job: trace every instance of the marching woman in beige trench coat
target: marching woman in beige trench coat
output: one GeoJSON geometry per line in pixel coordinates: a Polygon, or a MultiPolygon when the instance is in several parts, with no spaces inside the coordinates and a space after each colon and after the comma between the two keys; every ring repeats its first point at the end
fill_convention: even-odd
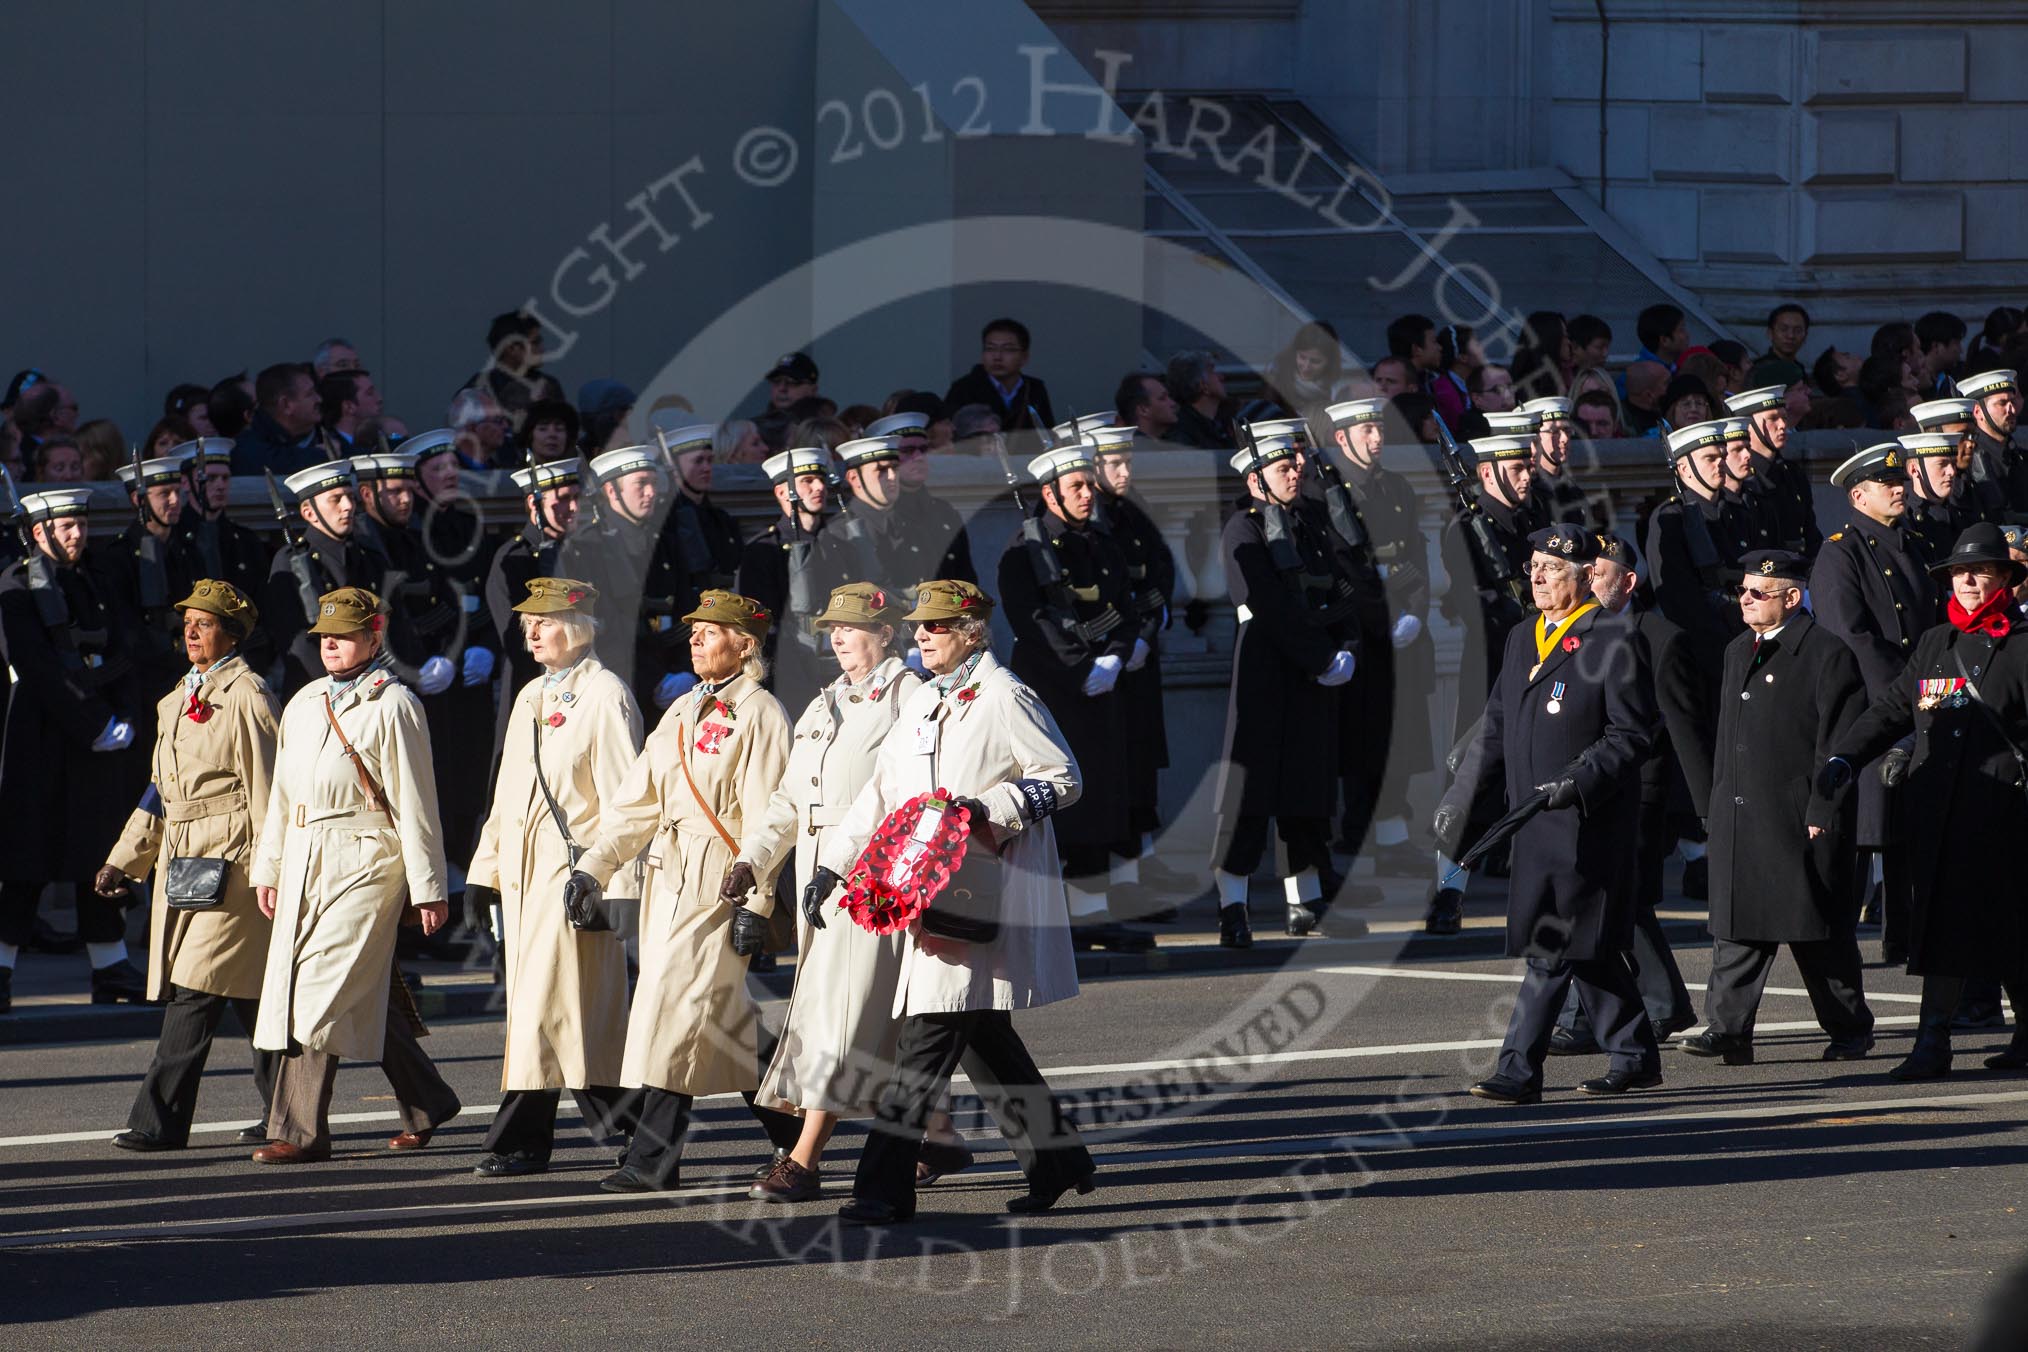
{"type": "Polygon", "coordinates": [[[418,911],[426,935],[443,926],[448,908],[429,736],[418,697],[393,677],[382,645],[384,618],[377,595],[347,586],[322,596],[311,628],[326,675],[301,689],[283,711],[273,785],[252,875],[262,910],[273,918],[255,1042],[260,1049],[284,1052],[268,1122],[270,1142],[252,1154],[260,1164],[296,1164],[330,1157],[329,1107],[340,1057],[380,1063],[395,1093],[403,1130],[389,1141],[390,1150],[418,1150],[461,1103],[416,1041],[425,1030],[393,968],[396,933],[406,907],[418,911]]]}
{"type": "MultiPolygon", "coordinates": [[[[572,869],[571,846],[586,847],[598,836],[602,804],[618,791],[641,746],[641,716],[629,686],[592,655],[598,589],[582,581],[536,576],[518,605],[526,648],[544,671],[519,692],[508,717],[493,800],[466,883],[498,898],[502,909],[508,1002],[501,1101],[475,1172],[485,1176],[517,1176],[546,1170],[553,1146],[555,1116],[562,1088],[572,1090],[588,1129],[601,1139],[620,1135],[620,1070],[628,1013],[626,961],[622,937],[612,930],[581,930],[573,926],[557,899],[572,869]]],[[[638,876],[620,892],[639,896],[638,876]]]]}
{"type": "Polygon", "coordinates": [[[1028,1192],[1008,1202],[1017,1214],[1047,1210],[1067,1191],[1090,1192],[1093,1164],[1073,1124],[1058,1126],[1050,1091],[1014,1028],[1009,1014],[1072,997],[1078,990],[1065,892],[1050,817],[1081,791],[1077,766],[1048,710],[1031,690],[988,652],[992,601],[972,582],[940,580],[921,583],[909,621],[932,679],[911,696],[878,755],[873,776],[824,842],[803,906],[823,905],[887,816],[924,791],[946,789],[971,809],[974,826],[965,867],[982,847],[998,855],[996,931],[987,942],[962,942],[925,932],[922,918],[910,926],[892,1013],[903,1019],[895,1062],[854,1180],[853,1199],[839,1214],[848,1223],[878,1225],[908,1220],[915,1212],[915,1171],[928,1110],[940,1100],[960,1062],[1014,1150],[1027,1179],[1028,1192]]]}
{"type": "MultiPolygon", "coordinates": [[[[756,601],[716,588],[703,592],[697,608],[681,618],[692,626],[689,652],[699,685],[670,705],[617,790],[601,804],[600,833],[563,889],[566,908],[583,906],[645,849],[648,875],[641,906],[638,983],[632,1003],[621,1070],[623,1087],[640,1091],[629,1106],[632,1140],[623,1165],[599,1185],[612,1193],[675,1188],[693,1097],[740,1090],[751,1104],[759,1079],[756,1008],[746,985],[747,958],[762,946],[772,899],[773,870],[756,877],[756,893],[746,904],[725,885],[741,839],[764,812],[789,760],[790,728],[782,706],[759,682],[764,671],[758,651],[771,617],[756,601]]],[[[794,1146],[801,1125],[791,1116],[755,1107],[777,1150],[794,1146]]]]}
{"type": "MultiPolygon", "coordinates": [[[[830,924],[821,915],[798,924],[796,976],[783,1032],[760,1085],[759,1102],[803,1114],[797,1146],[748,1190],[755,1201],[804,1201],[819,1193],[818,1160],[839,1116],[869,1116],[893,1062],[898,1023],[891,1012],[904,942],[902,934],[878,936],[849,923],[830,924]]],[[[766,809],[745,837],[731,883],[743,892],[756,875],[774,872],[794,849],[798,897],[809,881],[820,845],[872,773],[875,756],[920,678],[890,652],[898,613],[885,592],[869,582],[837,587],[811,625],[827,632],[844,673],[814,697],[794,726],[787,770],[766,809]]]]}
{"type": "MultiPolygon", "coordinates": [[[[150,925],[148,998],[167,1001],[155,1054],[130,1113],[128,1129],[112,1139],[115,1146],[134,1151],[172,1150],[186,1146],[203,1069],[218,1027],[229,1006],[250,1038],[253,1033],[271,925],[258,906],[248,870],[268,800],[280,709],[273,693],[237,652],[257,621],[255,605],[231,583],[201,579],[179,604],[190,671],[158,704],[150,790],[131,816],[94,882],[100,896],[119,896],[130,880],[156,874],[150,925]],[[171,908],[165,886],[172,859],[219,859],[225,865],[215,901],[199,908],[171,908]]],[[[274,1053],[255,1051],[253,1074],[264,1121],[274,1071],[274,1053]]],[[[265,1141],[265,1127],[255,1126],[242,1139],[265,1141]]]]}

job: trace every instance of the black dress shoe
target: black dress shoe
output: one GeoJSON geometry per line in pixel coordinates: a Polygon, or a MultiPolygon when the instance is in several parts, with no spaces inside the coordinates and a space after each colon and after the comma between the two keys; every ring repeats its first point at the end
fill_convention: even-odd
{"type": "Polygon", "coordinates": [[[1322,918],[1317,903],[1290,903],[1285,906],[1285,933],[1291,937],[1304,937],[1316,931],[1322,918]]]}
{"type": "Polygon", "coordinates": [[[1864,1059],[1875,1045],[1875,1039],[1870,1034],[1860,1038],[1842,1039],[1834,1039],[1825,1048],[1820,1058],[1824,1061],[1844,1061],[1864,1059]]]}
{"type": "Polygon", "coordinates": [[[1009,1199],[1006,1206],[1009,1212],[1017,1214],[1036,1214],[1050,1210],[1065,1193],[1074,1190],[1080,1196],[1087,1195],[1093,1191],[1095,1186],[1092,1175],[1088,1174],[1072,1182],[1042,1189],[1031,1188],[1028,1193],[1009,1199]]]}
{"type": "Polygon", "coordinates": [[[1469,1091],[1473,1096],[1495,1102],[1512,1105],[1522,1105],[1538,1103],[1541,1098],[1540,1088],[1497,1077],[1473,1085],[1469,1091]]]}
{"type": "Polygon", "coordinates": [[[476,1175],[487,1177],[515,1177],[547,1172],[548,1162],[517,1152],[505,1153],[489,1153],[473,1168],[476,1175]]]}
{"type": "Polygon", "coordinates": [[[1676,1034],[1695,1026],[1696,1020],[1695,1015],[1686,1014],[1667,1019],[1654,1026],[1658,1042],[1666,1042],[1676,1034]]]}
{"type": "Polygon", "coordinates": [[[91,1000],[93,1004],[115,1003],[123,1000],[132,1003],[144,1003],[146,999],[146,978],[128,961],[123,959],[93,970],[91,980],[91,1000]]]}
{"type": "Polygon", "coordinates": [[[599,1187],[602,1191],[613,1193],[645,1193],[671,1190],[678,1186],[678,1180],[673,1177],[660,1184],[628,1165],[622,1168],[600,1180],[599,1187]]]}
{"type": "Polygon", "coordinates": [[[1455,888],[1443,887],[1435,891],[1429,904],[1425,920],[1425,933],[1432,935],[1449,936],[1458,934],[1461,930],[1463,893],[1455,888]]]}
{"type": "Polygon", "coordinates": [[[1251,949],[1253,939],[1247,907],[1241,903],[1221,907],[1219,913],[1220,934],[1219,942],[1222,947],[1233,949],[1251,949]]]}
{"type": "Polygon", "coordinates": [[[270,1138],[267,1132],[265,1123],[257,1123],[241,1130],[236,1134],[235,1139],[237,1143],[256,1145],[263,1144],[270,1138]]]}
{"type": "Polygon", "coordinates": [[[1954,1030],[1971,1030],[2004,1027],[2006,1022],[2005,1017],[1997,1001],[1963,1001],[1953,1016],[1950,1027],[1954,1030]]]}
{"type": "Polygon", "coordinates": [[[2017,1039],[2001,1052],[1984,1059],[1983,1064],[1987,1069],[2002,1070],[2013,1070],[2028,1069],[2028,1045],[2017,1039]]]}
{"type": "Polygon", "coordinates": [[[1603,1076],[1582,1081],[1578,1087],[1581,1092],[1591,1095],[1604,1096],[1619,1095],[1632,1090],[1659,1087],[1664,1081],[1659,1070],[1638,1071],[1621,1069],[1611,1069],[1603,1076]]]}
{"type": "Polygon", "coordinates": [[[118,1134],[110,1140],[115,1147],[134,1152],[157,1152],[184,1148],[184,1142],[172,1142],[152,1134],[133,1130],[129,1130],[118,1134]]]}
{"type": "Polygon", "coordinates": [[[854,1198],[839,1210],[838,1216],[845,1224],[863,1226],[881,1226],[904,1223],[913,1219],[913,1212],[901,1213],[893,1206],[884,1202],[854,1198]]]}
{"type": "Polygon", "coordinates": [[[1155,948],[1154,936],[1132,930],[1115,922],[1108,922],[1071,926],[1071,933],[1074,949],[1090,951],[1102,948],[1110,952],[1143,953],[1155,948]]]}
{"type": "Polygon", "coordinates": [[[1754,1050],[1751,1040],[1737,1035],[1720,1033],[1708,1028],[1703,1032],[1685,1039],[1677,1045],[1685,1052],[1695,1056],[1722,1058],[1724,1064],[1738,1066],[1754,1064],[1754,1050]]]}
{"type": "Polygon", "coordinates": [[[1888,1071],[1889,1077],[1898,1081],[1919,1081],[1941,1079],[1949,1075],[1952,1064],[1952,1055],[1948,1049],[1941,1049],[1918,1042],[1906,1059],[1888,1071]]]}
{"type": "Polygon", "coordinates": [[[1550,1056],[1596,1055],[1602,1052],[1600,1045],[1593,1038],[1581,1038],[1562,1026],[1557,1026],[1551,1035],[1547,1051],[1550,1056]]]}

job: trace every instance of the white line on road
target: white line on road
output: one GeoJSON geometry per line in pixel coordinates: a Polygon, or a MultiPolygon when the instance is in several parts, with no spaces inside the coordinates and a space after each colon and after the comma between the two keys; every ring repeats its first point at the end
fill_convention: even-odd
{"type": "MultiPolygon", "coordinates": [[[[1518,984],[1520,973],[1495,973],[1467,972],[1436,968],[1351,965],[1334,965],[1313,969],[1318,974],[1363,975],[1428,980],[1484,982],[1512,985],[1518,984]]],[[[1869,991],[1864,998],[1869,1002],[1919,1004],[1919,994],[1889,993],[1869,991]]],[[[1799,988],[1766,987],[1763,994],[1776,996],[1807,997],[1809,991],[1799,988]]],[[[1686,982],[1687,989],[1698,991],[1709,990],[1706,983],[1686,982]]]]}

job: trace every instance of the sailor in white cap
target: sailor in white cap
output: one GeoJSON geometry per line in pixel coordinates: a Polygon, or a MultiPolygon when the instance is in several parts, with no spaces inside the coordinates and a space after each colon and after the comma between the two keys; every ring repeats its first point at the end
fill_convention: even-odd
{"type": "Polygon", "coordinates": [[[356,475],[350,460],[340,459],[312,466],[288,475],[282,482],[296,502],[295,520],[284,519],[284,544],[274,557],[258,609],[283,667],[277,693],[284,699],[326,675],[315,635],[308,633],[323,594],[351,585],[379,593],[383,566],[363,545],[354,528],[357,511],[356,475]]]}
{"type": "MultiPolygon", "coordinates": [[[[913,604],[917,584],[925,580],[976,581],[967,538],[955,512],[932,498],[925,505],[930,511],[911,506],[900,484],[900,449],[893,437],[864,437],[841,443],[833,449],[848,494],[837,517],[818,539],[817,556],[823,577],[871,582],[913,604]]],[[[927,493],[918,493],[914,500],[927,499],[927,493]]]]}
{"type": "Polygon", "coordinates": [[[1754,548],[1773,548],[1781,533],[1779,515],[1772,497],[1755,489],[1757,466],[1753,452],[1752,423],[1748,417],[1734,415],[1715,419],[1721,426],[1723,456],[1723,480],[1719,495],[1724,504],[1725,516],[1736,528],[1736,534],[1754,548]]]}
{"type": "Polygon", "coordinates": [[[1730,573],[1749,549],[1767,547],[1770,541],[1753,536],[1754,521],[1724,496],[1726,420],[1707,420],[1672,430],[1666,440],[1675,494],[1651,513],[1644,551],[1657,610],[1687,634],[1695,650],[1710,662],[1703,669],[1717,671],[1723,648],[1743,626],[1737,605],[1729,595],[1730,573]]]}
{"type": "Polygon", "coordinates": [[[762,643],[768,670],[767,685],[789,709],[800,709],[837,675],[837,664],[823,633],[810,624],[824,609],[832,586],[841,581],[823,576],[817,555],[818,538],[826,526],[832,471],[832,453],[821,447],[793,447],[769,457],[762,464],[781,514],[744,546],[735,591],[756,601],[777,617],[762,643]]]}
{"type": "Polygon", "coordinates": [[[1112,425],[1115,416],[1110,409],[1097,412],[1079,415],[1075,418],[1055,425],[1051,430],[1052,440],[1059,444],[1076,440],[1083,435],[1112,425]]]}
{"type": "Polygon", "coordinates": [[[1973,511],[1960,505],[1953,492],[1957,476],[1956,455],[1965,439],[1962,435],[1938,432],[1921,432],[1898,437],[1909,479],[1903,526],[1917,555],[1927,567],[1948,555],[1962,531],[1980,519],[1973,511]]]}
{"type": "MultiPolygon", "coordinates": [[[[566,551],[579,522],[582,494],[583,461],[579,456],[533,462],[511,474],[511,480],[523,495],[527,524],[494,550],[483,591],[486,616],[493,630],[495,650],[506,665],[506,690],[518,691],[541,674],[541,667],[527,650],[520,619],[514,607],[528,596],[528,580],[540,576],[576,576],[576,559],[566,557],[566,551]]],[[[498,748],[512,700],[499,700],[494,747],[498,748]]]]}
{"type": "MultiPolygon", "coordinates": [[[[1844,528],[1827,536],[1810,573],[1810,608],[1817,622],[1844,641],[1857,657],[1869,699],[1875,702],[1892,690],[1925,630],[1938,622],[1941,601],[1904,526],[1909,478],[1902,448],[1896,441],[1883,441],[1860,450],[1840,464],[1831,475],[1832,486],[1846,491],[1851,511],[1844,528]]],[[[1858,777],[1859,808],[1855,845],[1878,856],[1882,890],[1883,951],[1895,962],[1905,956],[1912,884],[1899,806],[1870,763],[1858,777]]]]}
{"type": "Polygon", "coordinates": [[[1974,411],[1977,401],[1962,396],[1927,400],[1912,407],[1909,411],[1921,432],[1951,435],[1957,442],[1954,458],[1955,475],[1951,489],[1952,509],[1961,514],[1967,525],[1976,520],[2000,523],[2009,513],[2002,483],[1973,473],[1978,457],[1978,444],[1974,437],[1974,411]]]}
{"type": "MultiPolygon", "coordinates": [[[[1536,424],[1533,461],[1536,484],[1530,495],[1548,522],[1565,522],[1602,530],[1607,521],[1609,505],[1602,497],[1597,503],[1577,481],[1569,466],[1570,449],[1575,429],[1570,398],[1551,396],[1527,400],[1516,412],[1534,417],[1536,424]]],[[[1506,415],[1487,414],[1489,424],[1493,417],[1506,415]]]]}
{"type": "Polygon", "coordinates": [[[1230,458],[1246,487],[1246,496],[1221,531],[1226,578],[1239,621],[1220,767],[1213,862],[1223,943],[1226,947],[1251,947],[1247,883],[1266,851],[1270,819],[1277,830],[1287,933],[1313,933],[1327,905],[1319,874],[1330,865],[1328,821],[1337,786],[1337,687],[1351,680],[1356,668],[1355,588],[1318,517],[1302,507],[1300,451],[1293,435],[1256,438],[1230,458]]]}
{"type": "MultiPolygon", "coordinates": [[[[182,637],[182,616],[176,605],[203,574],[183,529],[185,475],[182,459],[174,456],[143,460],[137,454],[129,464],[118,466],[115,472],[135,510],[136,519],[104,550],[98,569],[106,582],[109,598],[127,628],[138,691],[157,696],[189,668],[182,637]]],[[[137,712],[137,740],[152,748],[155,733],[154,700],[144,698],[137,712]]]]}
{"type": "Polygon", "coordinates": [[[2017,513],[2028,512],[2028,457],[2015,450],[2012,442],[2019,423],[2022,399],[2016,372],[2004,368],[1967,375],[1957,381],[1959,396],[1974,400],[1972,436],[1976,447],[1971,470],[1975,480],[1997,483],[2008,510],[2017,513]]]}
{"type": "MultiPolygon", "coordinates": [[[[743,548],[743,533],[734,518],[709,498],[713,480],[715,428],[710,424],[694,424],[672,429],[657,429],[656,440],[671,469],[671,503],[663,531],[676,537],[678,560],[690,578],[679,615],[689,613],[704,590],[733,588],[743,548]]],[[[679,645],[680,672],[690,671],[687,642],[679,645]]],[[[810,379],[815,380],[813,364],[810,379]]]]}
{"type": "MultiPolygon", "coordinates": [[[[911,582],[926,578],[976,580],[976,573],[962,516],[954,508],[928,491],[933,466],[931,430],[927,416],[920,412],[903,412],[876,421],[867,427],[867,437],[887,436],[893,439],[896,455],[896,475],[899,492],[893,512],[895,528],[939,552],[938,568],[911,582]]],[[[1002,421],[1003,430],[1014,424],[1002,421]]]]}
{"type": "MultiPolygon", "coordinates": [[[[249,598],[257,598],[264,589],[271,564],[272,548],[264,536],[228,518],[227,509],[230,497],[232,440],[208,436],[177,444],[167,454],[181,462],[185,479],[185,498],[181,526],[194,554],[198,577],[230,582],[249,598]]],[[[241,646],[242,655],[256,671],[265,671],[273,654],[264,630],[258,628],[241,646]]]]}
{"type": "MultiPolygon", "coordinates": [[[[1055,837],[1063,866],[1074,946],[1143,952],[1153,946],[1152,936],[1114,923],[1107,908],[1114,859],[1137,861],[1140,847],[1130,815],[1130,747],[1116,686],[1126,666],[1145,662],[1149,648],[1138,632],[1126,561],[1108,532],[1095,524],[1098,496],[1090,450],[1080,442],[1044,452],[1026,467],[1036,487],[1026,520],[1002,553],[998,574],[999,609],[1016,635],[1008,666],[1047,704],[1080,768],[1082,787],[1078,800],[1055,816],[1055,837]]],[[[1138,871],[1119,877],[1123,916],[1139,908],[1138,871]]]]}
{"type": "Polygon", "coordinates": [[[1726,396],[1725,403],[1728,413],[1750,419],[1754,474],[1743,490],[1748,496],[1762,499],[1776,534],[1770,544],[1813,559],[1823,539],[1816,518],[1813,488],[1806,470],[1783,455],[1791,430],[1785,385],[1769,385],[1726,396]]]}
{"type": "Polygon", "coordinates": [[[0,753],[0,857],[8,861],[0,887],[0,1013],[10,1006],[12,973],[20,948],[31,936],[42,891],[51,880],[73,882],[80,934],[89,952],[94,1002],[143,1001],[146,984],[127,956],[123,907],[96,894],[91,882],[108,843],[116,838],[146,779],[146,751],[134,752],[135,716],[155,693],[137,690],[122,628],[96,574],[80,565],[86,553],[89,486],[32,492],[20,501],[29,556],[0,573],[0,637],[14,678],[0,753]]]}
{"type": "Polygon", "coordinates": [[[569,547],[572,575],[592,583],[600,596],[601,619],[595,645],[600,662],[629,686],[639,707],[650,717],[671,704],[695,682],[688,665],[686,633],[678,617],[686,611],[689,591],[675,533],[661,529],[671,508],[672,478],[659,445],[640,444],[607,449],[587,462],[591,480],[585,496],[592,509],[576,528],[569,547]]]}

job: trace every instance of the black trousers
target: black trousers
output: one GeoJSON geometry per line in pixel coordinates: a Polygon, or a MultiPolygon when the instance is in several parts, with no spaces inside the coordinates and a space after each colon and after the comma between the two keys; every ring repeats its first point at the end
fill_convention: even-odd
{"type": "Polygon", "coordinates": [[[898,1042],[894,1075],[884,1088],[853,1182],[855,1199],[885,1202],[903,1217],[915,1211],[915,1168],[929,1113],[940,1104],[960,1063],[1013,1151],[1032,1190],[1063,1189],[1090,1175],[1095,1167],[1073,1122],[1059,1115],[1050,1090],[1005,1010],[983,1010],[911,1016],[904,1022],[898,1042]]]}
{"type": "Polygon", "coordinates": [[[1274,824],[1278,838],[1277,870],[1284,878],[1309,868],[1326,869],[1330,864],[1327,816],[1312,817],[1242,815],[1228,822],[1221,817],[1213,855],[1218,869],[1240,876],[1251,876],[1266,852],[1270,819],[1274,824]]]}
{"type": "MultiPolygon", "coordinates": [[[[155,1052],[129,1115],[128,1129],[177,1144],[187,1143],[202,1075],[215,1035],[228,1009],[235,1013],[245,1035],[251,1040],[258,1007],[258,999],[217,995],[172,985],[155,1052]]],[[[272,1095],[278,1052],[254,1050],[253,1078],[264,1122],[272,1095]]]]}
{"type": "Polygon", "coordinates": [[[1882,864],[1882,887],[1880,912],[1883,945],[1888,948],[1906,948],[1910,913],[1913,903],[1912,875],[1909,862],[1910,848],[1904,844],[1869,850],[1867,854],[1878,855],[1882,864]]]}
{"type": "MultiPolygon", "coordinates": [[[[1871,1035],[1875,1020],[1863,994],[1862,959],[1856,936],[1844,935],[1789,944],[1820,1027],[1835,1041],[1857,1041],[1871,1035]]],[[[1706,1003],[1707,1021],[1712,1032],[1749,1038],[1753,1035],[1757,1010],[1780,943],[1714,938],[1712,970],[1706,1003]]]]}
{"type": "Polygon", "coordinates": [[[1140,858],[1141,851],[1138,836],[1106,844],[1058,844],[1064,878],[1079,880],[1096,877],[1103,880],[1109,877],[1113,858],[1140,858]]]}
{"type": "Polygon", "coordinates": [[[1659,1069],[1659,1049],[1626,953],[1615,953],[1592,959],[1559,961],[1530,957],[1499,1056],[1498,1073],[1502,1079],[1539,1089],[1549,1041],[1567,989],[1573,988],[1613,1069],[1647,1072],[1659,1069]]]}
{"type": "MultiPolygon", "coordinates": [[[[651,1086],[627,1092],[618,1123],[631,1135],[625,1163],[663,1189],[676,1186],[683,1150],[692,1114],[693,1096],[651,1086]]],[[[803,1120],[800,1116],[759,1105],[752,1090],[741,1094],[751,1114],[761,1126],[774,1150],[792,1150],[800,1139],[803,1120]]],[[[761,1076],[773,1058],[780,1037],[762,1028],[757,1045],[761,1076]]]]}
{"type": "MultiPolygon", "coordinates": [[[[72,880],[80,939],[88,943],[108,943],[124,939],[127,929],[125,908],[117,902],[97,895],[89,878],[72,880]]],[[[18,946],[26,943],[32,933],[42,893],[50,880],[0,882],[0,941],[18,946]]]]}
{"type": "MultiPolygon", "coordinates": [[[[546,1164],[554,1146],[555,1120],[562,1093],[561,1089],[506,1091],[482,1146],[487,1152],[514,1155],[546,1164]]],[[[570,1089],[589,1134],[600,1144],[614,1143],[625,1134],[626,1092],[613,1087],[594,1086],[570,1089]]]]}
{"type": "MultiPolygon", "coordinates": [[[[1630,956],[1636,988],[1651,1024],[1659,1028],[1663,1023],[1682,1023],[1695,1018],[1695,1007],[1653,903],[1643,902],[1636,906],[1634,943],[1630,956]]],[[[1573,988],[1565,999],[1557,1023],[1580,1040],[1594,1038],[1594,1031],[1573,988]]]]}

